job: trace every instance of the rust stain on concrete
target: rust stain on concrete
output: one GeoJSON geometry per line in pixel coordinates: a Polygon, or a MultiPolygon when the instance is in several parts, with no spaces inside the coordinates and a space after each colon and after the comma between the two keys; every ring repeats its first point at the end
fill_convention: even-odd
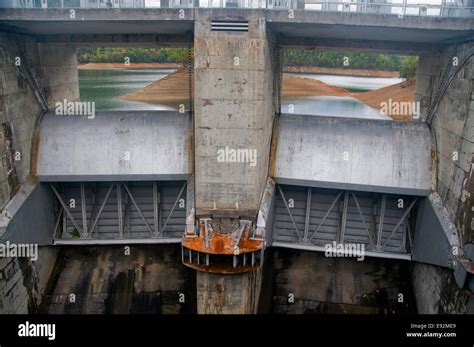
{"type": "Polygon", "coordinates": [[[30,168],[30,175],[35,177],[37,175],[37,171],[39,152],[40,136],[39,132],[35,132],[35,134],[33,138],[31,155],[30,168]]]}
{"type": "MultiPolygon", "coordinates": [[[[205,234],[204,225],[200,225],[200,232],[198,237],[183,239],[182,245],[185,247],[194,251],[211,254],[230,255],[234,255],[235,253],[234,247],[235,233],[223,233],[209,229],[209,247],[206,249],[205,238],[205,234]]],[[[263,245],[263,241],[257,240],[250,240],[248,227],[243,233],[242,237],[238,245],[238,254],[254,252],[262,249],[263,245]]]]}

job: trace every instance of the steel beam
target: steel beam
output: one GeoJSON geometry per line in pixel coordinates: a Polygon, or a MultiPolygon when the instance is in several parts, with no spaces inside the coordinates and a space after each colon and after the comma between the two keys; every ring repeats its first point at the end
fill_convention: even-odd
{"type": "Polygon", "coordinates": [[[367,225],[357,198],[355,194],[352,191],[352,196],[357,208],[359,214],[363,223],[364,227],[367,232],[369,240],[369,243],[371,247],[374,247],[374,242],[372,238],[371,233],[367,225]]]}
{"type": "Polygon", "coordinates": [[[385,247],[385,246],[392,237],[396,231],[407,217],[413,207],[418,199],[416,198],[414,198],[399,220],[396,225],[392,230],[389,236],[385,241],[382,246],[385,247]]]}
{"type": "Polygon", "coordinates": [[[97,212],[97,188],[95,184],[93,188],[91,188],[92,204],[92,208],[90,218],[88,225],[88,236],[91,236],[92,233],[91,228],[93,222],[95,218],[95,216],[97,212]]]}
{"type": "Polygon", "coordinates": [[[287,202],[283,192],[279,184],[278,187],[278,188],[281,195],[286,208],[290,218],[294,226],[298,236],[299,242],[302,242],[302,238],[298,228],[292,214],[290,210],[287,202]]]}
{"type": "Polygon", "coordinates": [[[344,193],[343,208],[342,214],[341,225],[339,236],[339,241],[340,243],[344,243],[345,233],[347,217],[348,202],[349,198],[349,194],[346,190],[344,193]]]}
{"type": "Polygon", "coordinates": [[[128,196],[126,193],[124,197],[125,201],[121,201],[124,205],[123,227],[123,233],[125,236],[125,230],[127,230],[127,235],[128,233],[129,237],[131,236],[130,225],[130,218],[131,210],[128,196]]]}
{"type": "Polygon", "coordinates": [[[408,251],[409,249],[410,253],[413,247],[413,240],[410,223],[408,223],[407,226],[407,241],[408,245],[405,246],[405,251],[408,251]]]}
{"type": "Polygon", "coordinates": [[[126,239],[65,239],[53,240],[53,244],[58,245],[103,245],[142,244],[180,244],[183,238],[138,238],[140,239],[134,238],[126,239]]]}
{"type": "MultiPolygon", "coordinates": [[[[326,250],[324,246],[315,245],[311,244],[302,244],[287,242],[273,242],[272,246],[277,247],[302,250],[313,251],[325,252],[326,250]]],[[[364,255],[368,257],[384,258],[389,259],[411,260],[412,258],[411,254],[407,254],[387,252],[365,251],[364,255]]]]}
{"type": "Polygon", "coordinates": [[[60,224],[63,214],[64,208],[61,206],[58,213],[53,230],[53,238],[59,237],[58,236],[59,224],[60,224]]]}
{"type": "Polygon", "coordinates": [[[165,230],[170,218],[174,211],[181,196],[185,188],[187,183],[185,183],[181,189],[173,206],[172,209],[169,214],[161,230],[160,235],[161,236],[165,230]]]}
{"type": "Polygon", "coordinates": [[[153,195],[154,215],[154,233],[155,235],[159,235],[160,231],[160,227],[159,210],[160,206],[159,201],[159,197],[158,186],[157,182],[153,182],[153,195]]]}
{"type": "Polygon", "coordinates": [[[88,236],[87,223],[87,215],[85,197],[85,187],[83,183],[81,183],[80,186],[81,206],[82,217],[83,233],[84,235],[82,236],[86,237],[88,236]]]}
{"type": "Polygon", "coordinates": [[[308,242],[309,243],[310,243],[319,230],[321,226],[322,226],[332,210],[337,202],[340,198],[342,194],[342,191],[338,193],[338,194],[331,204],[328,210],[323,217],[320,223],[316,228],[312,234],[308,242]]]}
{"type": "Polygon", "coordinates": [[[241,239],[243,235],[244,230],[251,224],[251,221],[245,220],[241,220],[240,222],[241,224],[237,232],[237,234],[234,242],[233,249],[238,249],[241,239]]]}
{"type": "Polygon", "coordinates": [[[122,198],[121,185],[120,183],[116,185],[117,198],[118,218],[118,226],[119,238],[122,239],[123,237],[123,217],[122,212],[123,214],[122,203],[122,198]]]}
{"type": "Polygon", "coordinates": [[[101,215],[105,205],[111,193],[113,188],[113,184],[111,184],[102,203],[100,208],[90,229],[90,234],[91,236],[93,232],[101,215]]]}
{"type": "Polygon", "coordinates": [[[304,230],[303,243],[307,243],[308,241],[308,235],[310,220],[311,208],[312,192],[312,188],[310,187],[308,187],[307,192],[306,208],[305,217],[305,225],[304,230]]]}
{"type": "Polygon", "coordinates": [[[152,236],[153,235],[153,231],[148,222],[143,214],[141,210],[138,206],[129,189],[126,184],[122,183],[122,184],[130,198],[130,199],[137,210],[137,211],[147,227],[147,228],[152,236]]]}
{"type": "Polygon", "coordinates": [[[79,232],[82,237],[83,234],[77,223],[69,210],[67,206],[58,192],[54,186],[55,185],[51,185],[51,187],[54,193],[55,194],[66,213],[75,227],[79,232]]]}
{"type": "Polygon", "coordinates": [[[381,210],[379,220],[378,230],[377,237],[377,242],[376,249],[377,251],[381,251],[383,248],[383,246],[381,244],[383,229],[384,217],[386,205],[386,196],[384,193],[382,196],[381,210]]]}

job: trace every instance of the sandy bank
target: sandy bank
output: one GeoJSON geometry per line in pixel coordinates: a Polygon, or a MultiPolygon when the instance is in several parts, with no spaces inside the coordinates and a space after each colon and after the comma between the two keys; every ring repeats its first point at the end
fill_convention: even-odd
{"type": "Polygon", "coordinates": [[[284,98],[291,97],[314,96],[350,96],[350,93],[345,89],[329,85],[315,79],[284,75],[283,75],[281,95],[284,98]]]}
{"type": "MultiPolygon", "coordinates": [[[[362,93],[353,93],[352,96],[356,98],[362,102],[376,109],[381,109],[381,104],[384,102],[388,103],[390,99],[394,102],[410,102],[410,103],[414,101],[415,85],[415,81],[411,80],[403,82],[378,89],[362,93]]],[[[391,117],[396,120],[411,120],[412,117],[408,114],[402,114],[400,115],[392,115],[391,117]]]]}
{"type": "Polygon", "coordinates": [[[153,82],[142,89],[120,96],[119,99],[152,103],[163,103],[184,101],[188,100],[190,95],[189,84],[189,73],[184,69],[180,69],[157,81],[153,82]]]}
{"type": "Polygon", "coordinates": [[[342,75],[347,76],[370,77],[396,78],[400,77],[398,71],[380,70],[356,69],[338,68],[318,67],[301,66],[297,67],[285,67],[283,72],[292,73],[312,73],[319,74],[342,75]]]}
{"type": "MultiPolygon", "coordinates": [[[[187,71],[180,69],[177,72],[170,74],[164,78],[154,82],[142,89],[137,91],[120,96],[119,98],[126,100],[147,102],[154,103],[177,101],[185,100],[189,98],[189,75],[187,71]]],[[[350,93],[344,89],[328,85],[324,83],[314,79],[291,76],[284,74],[283,77],[282,97],[289,97],[314,96],[350,96],[350,93]]]]}

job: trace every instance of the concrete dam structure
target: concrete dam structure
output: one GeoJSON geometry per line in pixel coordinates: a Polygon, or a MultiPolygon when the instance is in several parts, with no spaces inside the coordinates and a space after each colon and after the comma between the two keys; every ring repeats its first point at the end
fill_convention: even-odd
{"type": "Polygon", "coordinates": [[[187,313],[210,314],[295,313],[474,313],[474,1],[457,1],[434,5],[323,1],[161,1],[158,8],[146,8],[146,1],[8,1],[0,7],[0,145],[3,153],[0,169],[0,239],[3,245],[39,245],[37,258],[0,257],[0,313],[187,313]],[[419,56],[414,99],[420,104],[420,118],[410,121],[321,116],[281,112],[282,51],[290,48],[419,56]],[[185,47],[192,53],[184,68],[189,77],[189,102],[177,110],[161,111],[126,110],[86,112],[74,104],[80,100],[76,49],[83,47],[185,47]],[[72,114],[57,115],[57,103],[71,105],[72,114]]]}

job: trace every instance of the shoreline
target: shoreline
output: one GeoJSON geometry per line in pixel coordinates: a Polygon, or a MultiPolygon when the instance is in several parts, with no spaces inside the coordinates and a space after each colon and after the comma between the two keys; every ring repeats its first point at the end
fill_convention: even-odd
{"type": "MultiPolygon", "coordinates": [[[[370,77],[400,78],[399,71],[381,70],[355,69],[319,67],[303,66],[296,66],[292,67],[285,67],[282,73],[303,74],[309,73],[314,74],[327,74],[345,76],[370,77]]],[[[183,65],[178,63],[135,63],[131,62],[128,66],[123,63],[90,63],[78,64],[78,69],[84,70],[89,69],[115,69],[119,68],[134,69],[178,69],[183,67],[183,65]]]]}
{"type": "MultiPolygon", "coordinates": [[[[319,96],[352,97],[377,110],[381,110],[381,103],[391,100],[397,102],[413,102],[415,83],[413,80],[409,80],[366,92],[353,93],[345,89],[330,85],[314,79],[283,74],[281,96],[285,98],[312,97],[319,96]]],[[[183,69],[177,69],[177,71],[172,73],[161,79],[153,82],[141,89],[118,97],[119,99],[157,104],[183,102],[189,100],[189,75],[187,70],[183,69]]],[[[399,115],[391,117],[396,120],[408,120],[412,118],[408,115],[399,115]]]]}
{"type": "MultiPolygon", "coordinates": [[[[381,104],[385,102],[388,103],[389,101],[401,103],[414,103],[415,87],[415,80],[409,80],[374,90],[361,93],[352,93],[352,96],[361,102],[375,109],[381,110],[381,104]]],[[[391,116],[392,119],[405,121],[413,119],[409,114],[401,114],[396,116],[391,116]]]]}
{"type": "Polygon", "coordinates": [[[382,70],[354,69],[342,68],[314,67],[308,66],[296,66],[294,67],[286,67],[282,70],[285,73],[304,74],[308,73],[315,74],[325,74],[346,76],[369,77],[394,78],[399,78],[400,74],[398,71],[382,70]]]}
{"type": "Polygon", "coordinates": [[[117,98],[124,100],[146,102],[156,104],[189,101],[190,94],[189,87],[189,75],[186,69],[176,69],[178,70],[158,80],[153,82],[141,89],[120,96],[117,98]]]}
{"type": "Polygon", "coordinates": [[[125,63],[88,63],[84,64],[78,64],[78,69],[81,70],[109,69],[118,69],[122,68],[131,69],[177,69],[182,67],[182,65],[177,63],[130,63],[129,65],[125,65],[125,63]]]}

